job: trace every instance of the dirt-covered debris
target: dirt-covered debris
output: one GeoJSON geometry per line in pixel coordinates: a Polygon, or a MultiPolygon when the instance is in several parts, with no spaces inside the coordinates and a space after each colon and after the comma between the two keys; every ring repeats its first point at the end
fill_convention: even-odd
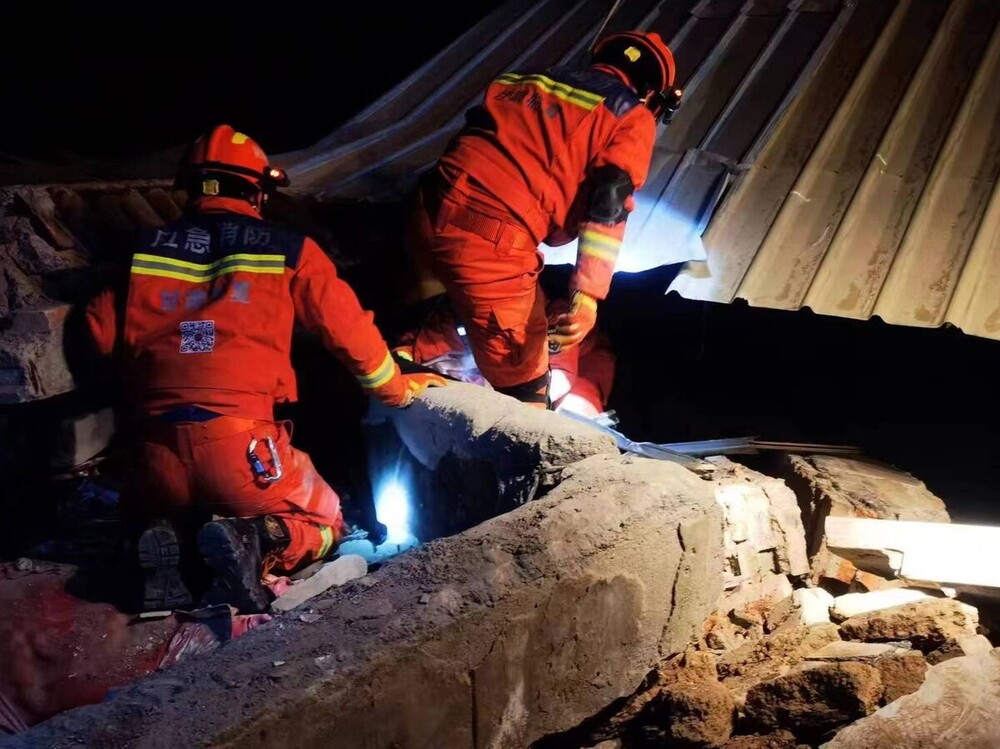
{"type": "Polygon", "coordinates": [[[841,730],[823,749],[880,749],[893,747],[928,749],[993,749],[1000,745],[1000,723],[997,719],[997,707],[1000,702],[1000,649],[986,653],[956,658],[928,669],[925,681],[917,691],[905,696],[865,718],[841,730]]]}
{"type": "Polygon", "coordinates": [[[642,735],[647,741],[656,740],[679,749],[698,749],[721,746],[731,735],[735,716],[735,702],[731,693],[719,682],[714,657],[707,653],[690,651],[660,669],[658,683],[639,720],[643,724],[642,735]]]}
{"type": "Polygon", "coordinates": [[[883,685],[883,694],[882,705],[888,704],[906,695],[917,691],[924,682],[928,667],[927,661],[919,651],[911,651],[906,653],[891,655],[877,660],[874,664],[880,673],[883,685]]]}
{"type": "Polygon", "coordinates": [[[771,733],[763,734],[753,734],[733,737],[723,745],[720,749],[796,749],[800,745],[792,733],[782,730],[771,733]]]}
{"type": "Polygon", "coordinates": [[[956,639],[975,634],[978,623],[978,613],[974,607],[951,599],[925,599],[920,601],[858,615],[846,620],[840,625],[844,638],[869,642],[885,642],[907,640],[923,652],[930,652],[956,639]]]}
{"type": "Polygon", "coordinates": [[[805,667],[774,679],[757,684],[748,691],[744,710],[748,721],[765,730],[788,729],[799,738],[810,741],[822,738],[832,730],[872,713],[878,708],[883,694],[883,686],[878,668],[858,663],[832,663],[805,667]]]}
{"type": "Polygon", "coordinates": [[[800,627],[766,636],[757,641],[748,643],[733,651],[724,654],[719,658],[718,669],[723,681],[735,694],[738,702],[751,686],[761,681],[781,675],[802,662],[811,653],[829,643],[841,640],[838,629],[834,624],[820,624],[809,627],[800,627]]]}

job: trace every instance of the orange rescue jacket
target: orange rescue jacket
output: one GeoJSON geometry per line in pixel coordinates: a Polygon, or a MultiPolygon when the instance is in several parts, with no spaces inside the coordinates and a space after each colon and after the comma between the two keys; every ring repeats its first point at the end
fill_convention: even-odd
{"type": "Polygon", "coordinates": [[[440,163],[462,170],[500,200],[527,226],[538,243],[554,232],[567,232],[575,236],[577,224],[585,219],[586,181],[593,171],[604,166],[616,166],[628,174],[636,191],[645,183],[655,141],[656,123],[650,111],[640,102],[635,92],[618,76],[604,69],[591,68],[583,70],[555,68],[539,73],[506,73],[491,82],[481,105],[468,110],[466,127],[452,140],[440,163]]]}
{"type": "Polygon", "coordinates": [[[271,420],[273,403],[297,400],[296,379],[289,357],[295,320],[317,335],[367,391],[405,388],[400,373],[369,311],[363,310],[352,288],[338,276],[334,265],[313,239],[259,217],[247,202],[224,198],[201,198],[188,215],[168,225],[141,232],[131,264],[127,296],[121,309],[111,289],[97,296],[87,308],[87,320],[100,353],[117,356],[123,369],[129,398],[142,414],[157,414],[178,406],[193,405],[228,415],[271,420]]]}

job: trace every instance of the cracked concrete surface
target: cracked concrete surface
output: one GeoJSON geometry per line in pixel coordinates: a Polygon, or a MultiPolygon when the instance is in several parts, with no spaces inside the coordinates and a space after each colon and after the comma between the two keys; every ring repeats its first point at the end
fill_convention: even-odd
{"type": "Polygon", "coordinates": [[[676,465],[639,458],[597,455],[564,467],[562,482],[546,496],[454,536],[433,541],[396,558],[377,571],[315,601],[324,618],[312,624],[280,618],[250,632],[207,657],[193,659],[117,692],[104,703],[68,712],[10,740],[13,747],[84,745],[108,747],[226,746],[261,747],[367,746],[521,748],[545,735],[570,728],[618,698],[631,693],[662,654],[690,640],[697,624],[711,612],[721,591],[721,513],[709,485],[676,465]]]}

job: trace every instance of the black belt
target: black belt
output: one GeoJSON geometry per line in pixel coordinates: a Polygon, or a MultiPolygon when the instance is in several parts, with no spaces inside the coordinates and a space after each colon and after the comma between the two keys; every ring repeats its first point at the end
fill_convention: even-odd
{"type": "Polygon", "coordinates": [[[170,423],[189,422],[204,422],[219,417],[221,414],[193,405],[185,405],[173,408],[163,413],[153,416],[152,419],[157,421],[170,423]]]}

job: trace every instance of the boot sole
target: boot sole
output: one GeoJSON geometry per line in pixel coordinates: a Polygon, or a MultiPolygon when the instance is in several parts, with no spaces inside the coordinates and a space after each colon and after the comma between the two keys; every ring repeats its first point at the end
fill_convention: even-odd
{"type": "Polygon", "coordinates": [[[137,547],[138,562],[144,573],[143,611],[170,610],[190,605],[193,599],[180,574],[181,549],[176,534],[172,529],[164,527],[152,527],[141,533],[137,547]]]}
{"type": "Polygon", "coordinates": [[[199,551],[206,563],[214,571],[215,579],[212,589],[206,593],[206,603],[228,603],[243,613],[262,613],[270,607],[270,600],[259,578],[260,572],[259,565],[250,564],[249,555],[245,549],[242,541],[230,527],[221,523],[209,522],[199,530],[197,539],[199,551]]]}

